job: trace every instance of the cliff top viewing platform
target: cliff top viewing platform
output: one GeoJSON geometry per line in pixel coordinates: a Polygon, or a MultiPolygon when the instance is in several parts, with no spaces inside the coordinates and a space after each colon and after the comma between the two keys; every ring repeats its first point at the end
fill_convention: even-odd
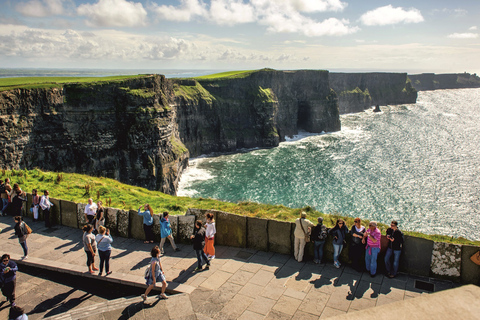
{"type": "MultiPolygon", "coordinates": [[[[392,316],[413,319],[444,319],[458,317],[465,319],[476,319],[480,309],[477,302],[480,297],[480,288],[472,285],[457,288],[452,282],[404,274],[392,279],[379,274],[372,279],[367,273],[359,273],[347,266],[336,269],[330,263],[317,265],[310,262],[297,262],[289,255],[243,248],[217,246],[216,258],[212,262],[210,270],[195,273],[196,257],[191,245],[180,244],[181,251],[175,253],[168,244],[161,259],[167,279],[169,300],[159,300],[152,295],[145,305],[137,295],[103,302],[93,299],[86,299],[65,313],[51,312],[48,316],[52,319],[151,319],[154,314],[155,318],[176,319],[323,319],[331,317],[345,319],[372,316],[378,319],[392,316]]],[[[107,283],[140,289],[145,288],[143,273],[150,260],[151,244],[145,244],[140,240],[114,237],[111,265],[112,274],[107,277],[88,274],[86,264],[86,257],[81,242],[82,230],[62,226],[46,229],[41,222],[26,221],[35,232],[28,237],[29,258],[23,261],[19,260],[22,250],[13,232],[13,217],[0,217],[2,251],[10,254],[18,264],[20,273],[26,267],[50,270],[66,277],[77,276],[98,281],[99,287],[107,283]]],[[[46,316],[32,311],[51,294],[49,285],[41,287],[38,282],[22,278],[21,273],[17,281],[17,304],[23,307],[31,320],[46,316]],[[37,297],[39,290],[42,298],[37,297]]],[[[6,318],[9,311],[3,303],[0,307],[0,316],[6,318]]],[[[56,301],[57,307],[63,303],[56,301]]]]}

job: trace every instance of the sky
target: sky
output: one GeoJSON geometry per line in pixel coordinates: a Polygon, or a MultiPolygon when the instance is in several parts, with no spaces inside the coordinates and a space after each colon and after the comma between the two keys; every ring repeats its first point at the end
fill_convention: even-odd
{"type": "Polygon", "coordinates": [[[282,70],[307,69],[324,69],[332,71],[377,71],[419,73],[423,72],[450,73],[468,72],[480,74],[480,0],[470,0],[278,0],[0,0],[0,68],[82,68],[125,69],[199,69],[244,70],[271,68],[282,70]]]}

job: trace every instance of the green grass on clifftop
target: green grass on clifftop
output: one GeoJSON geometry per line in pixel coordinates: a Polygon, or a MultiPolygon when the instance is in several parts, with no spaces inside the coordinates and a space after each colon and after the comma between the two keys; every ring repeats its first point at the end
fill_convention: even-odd
{"type": "Polygon", "coordinates": [[[96,77],[27,77],[5,78],[0,78],[0,91],[4,91],[9,90],[20,88],[25,89],[48,88],[61,87],[65,84],[70,83],[90,83],[105,82],[123,80],[132,78],[136,78],[146,76],[144,75],[124,75],[122,76],[96,77]]]}
{"type": "Polygon", "coordinates": [[[259,70],[244,70],[242,71],[231,71],[213,74],[203,76],[195,77],[195,79],[202,80],[214,80],[222,78],[231,78],[229,79],[238,78],[242,78],[246,77],[252,73],[257,71],[259,70]]]}
{"type": "MultiPolygon", "coordinates": [[[[156,215],[166,210],[175,215],[184,215],[188,208],[209,209],[218,210],[246,216],[279,220],[284,221],[294,221],[299,215],[302,210],[306,211],[310,220],[315,223],[318,216],[324,217],[324,224],[328,227],[334,226],[336,219],[343,218],[349,227],[353,225],[353,217],[343,217],[338,214],[323,214],[308,206],[303,208],[289,208],[282,205],[262,204],[254,202],[245,201],[237,203],[226,202],[213,199],[181,197],[173,196],[139,187],[124,184],[112,179],[100,177],[94,177],[80,174],[70,173],[44,172],[38,169],[31,170],[0,170],[0,179],[11,178],[11,184],[18,183],[23,191],[31,193],[32,189],[37,189],[39,194],[43,194],[43,190],[48,189],[52,198],[61,199],[81,203],[87,203],[88,198],[93,198],[95,202],[102,199],[104,206],[127,210],[137,210],[139,206],[149,202],[156,215]]],[[[411,232],[404,232],[407,234],[436,241],[464,244],[480,245],[479,241],[471,241],[461,238],[452,238],[447,236],[429,235],[411,232]]],[[[385,232],[387,225],[380,225],[383,235],[385,232]]],[[[368,221],[362,220],[363,225],[368,225],[368,221]]]]}

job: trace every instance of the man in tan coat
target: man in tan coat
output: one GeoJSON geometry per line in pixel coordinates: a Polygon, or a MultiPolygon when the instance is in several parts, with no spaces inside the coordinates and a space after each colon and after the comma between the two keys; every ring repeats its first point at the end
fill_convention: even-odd
{"type": "Polygon", "coordinates": [[[305,238],[306,234],[310,234],[310,229],[315,225],[306,218],[306,212],[302,211],[301,213],[301,217],[296,219],[295,224],[295,228],[294,235],[295,239],[294,244],[294,258],[299,262],[303,261],[304,250],[306,243],[305,238]]]}

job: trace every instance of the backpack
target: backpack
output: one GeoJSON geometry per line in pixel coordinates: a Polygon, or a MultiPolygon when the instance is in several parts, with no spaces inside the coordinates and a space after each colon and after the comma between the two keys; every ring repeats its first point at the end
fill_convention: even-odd
{"type": "Polygon", "coordinates": [[[147,280],[151,278],[151,265],[150,263],[146,269],[145,268],[144,278],[147,280]]]}
{"type": "Polygon", "coordinates": [[[319,240],[325,240],[327,238],[328,234],[325,226],[322,225],[321,230],[319,236],[318,235],[319,240]]]}
{"type": "Polygon", "coordinates": [[[6,188],[5,184],[2,183],[0,186],[0,195],[2,193],[6,193],[6,188]]]}

